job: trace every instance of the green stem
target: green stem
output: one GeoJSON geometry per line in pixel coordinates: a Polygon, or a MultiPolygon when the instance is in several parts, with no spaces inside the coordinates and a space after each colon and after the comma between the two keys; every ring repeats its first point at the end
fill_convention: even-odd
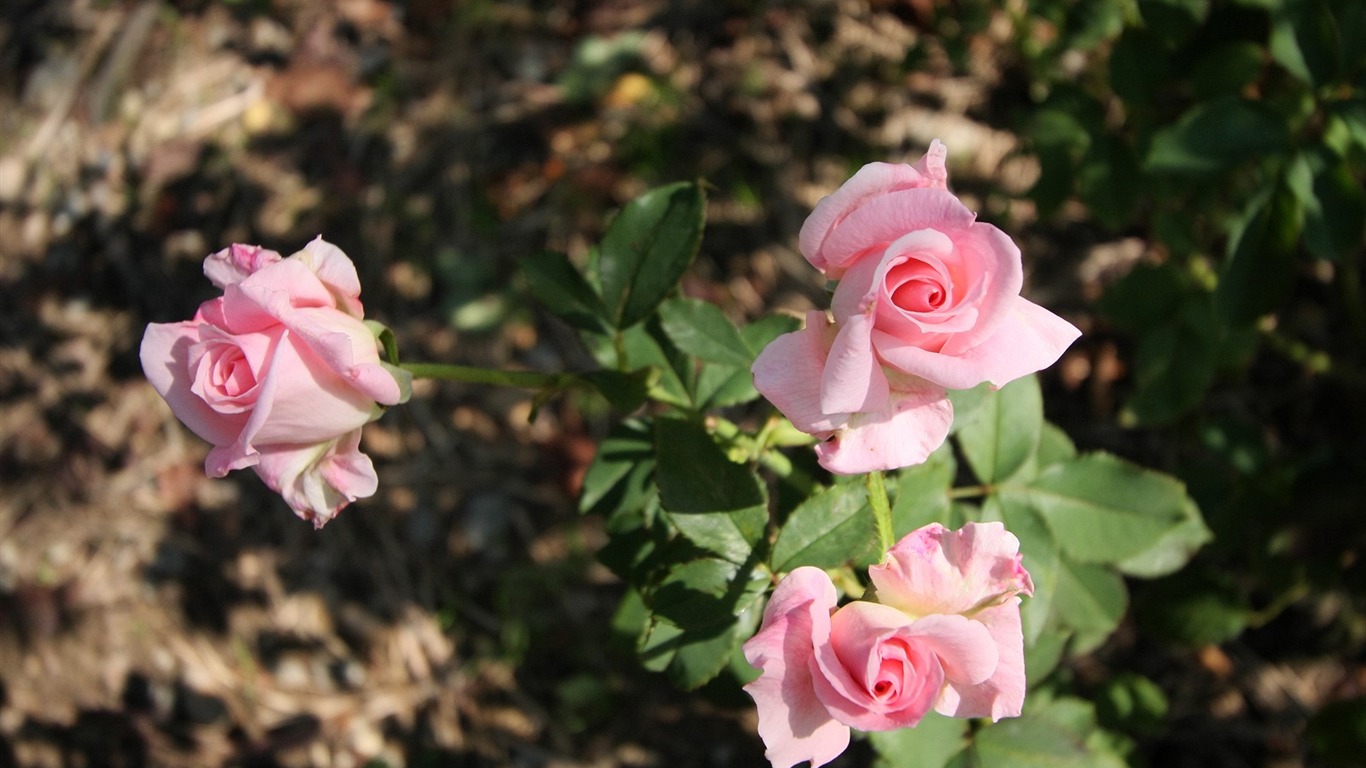
{"type": "Polygon", "coordinates": [[[949,499],[970,498],[974,498],[988,495],[993,492],[993,487],[989,485],[977,485],[975,486],[967,486],[949,489],[948,494],[949,499]]]}
{"type": "Polygon", "coordinates": [[[881,471],[872,471],[866,475],[869,502],[874,515],[875,526],[882,551],[885,552],[891,549],[895,542],[891,511],[883,475],[881,471]]]}
{"type": "Polygon", "coordinates": [[[537,389],[563,387],[574,379],[573,374],[547,374],[528,371],[511,371],[487,369],[467,366],[429,363],[404,363],[400,367],[412,374],[416,378],[421,378],[537,389]]]}

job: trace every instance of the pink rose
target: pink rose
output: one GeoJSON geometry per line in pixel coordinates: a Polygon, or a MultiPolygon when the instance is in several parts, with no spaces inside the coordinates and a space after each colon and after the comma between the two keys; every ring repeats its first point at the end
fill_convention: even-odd
{"type": "Polygon", "coordinates": [[[909,534],[888,552],[884,563],[869,569],[878,602],[858,600],[837,608],[837,596],[830,578],[821,570],[805,566],[792,571],[776,588],[766,608],[760,631],[742,646],[747,659],[762,675],[745,687],[757,705],[760,734],[773,768],[785,768],[809,759],[814,768],[831,761],[848,747],[851,727],[870,732],[915,726],[930,709],[953,717],[1011,717],[1020,714],[1025,690],[1023,643],[1018,594],[1032,594],[1033,584],[1021,561],[1017,539],[999,523],[969,523],[956,532],[934,523],[909,534]]]}
{"type": "Polygon", "coordinates": [[[359,280],[353,264],[341,250],[319,238],[289,258],[256,246],[234,245],[206,258],[204,271],[225,294],[202,304],[191,321],[148,325],[139,351],[145,375],[183,423],[214,446],[206,460],[206,473],[218,478],[235,469],[250,467],[302,517],[321,527],[349,502],[372,495],[378,485],[372,462],[359,451],[360,428],[403,398],[402,373],[381,364],[375,335],[363,322],[359,280]]]}
{"type": "Polygon", "coordinates": [[[967,389],[987,381],[998,387],[1052,364],[1080,334],[1071,324],[1020,296],[1023,276],[1019,249],[1001,230],[981,222],[946,188],[945,147],[936,141],[916,166],[871,163],[816,206],[800,232],[800,248],[809,261],[828,276],[840,279],[832,300],[833,321],[820,312],[809,313],[804,330],[780,337],[761,352],[753,367],[756,387],[800,429],[826,441],[816,448],[822,465],[832,472],[850,474],[920,464],[946,438],[953,416],[946,389],[967,389]]]}

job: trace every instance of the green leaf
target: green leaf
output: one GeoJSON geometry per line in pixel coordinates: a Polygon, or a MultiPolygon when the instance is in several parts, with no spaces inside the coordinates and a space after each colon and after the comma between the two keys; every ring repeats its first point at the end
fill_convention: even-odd
{"type": "Polygon", "coordinates": [[[1304,221],[1303,211],[1298,200],[1285,181],[1277,182],[1268,195],[1260,195],[1249,204],[1229,240],[1229,259],[1219,280],[1215,295],[1216,305],[1222,317],[1230,324],[1246,323],[1277,309],[1293,287],[1296,266],[1295,253],[1304,221]]]}
{"type": "Polygon", "coordinates": [[[695,689],[715,677],[727,664],[734,649],[741,641],[734,628],[722,626],[703,630],[685,630],[661,618],[655,618],[643,638],[639,650],[642,665],[649,671],[665,672],[673,683],[685,690],[695,689]]]}
{"type": "Polygon", "coordinates": [[[1067,47],[1087,51],[1118,35],[1124,29],[1124,20],[1125,4],[1116,0],[1080,0],[1069,7],[1067,22],[1068,34],[1067,47]]]}
{"type": "Polygon", "coordinates": [[[1223,642],[1242,634],[1253,614],[1239,590],[1224,575],[1189,571],[1144,586],[1135,603],[1135,617],[1138,624],[1153,635],[1196,647],[1223,642]]]}
{"type": "Polygon", "coordinates": [[[752,364],[754,356],[735,326],[715,304],[688,298],[669,299],[659,306],[662,328],[678,349],[699,359],[747,369],[752,364]]]}
{"type": "Polygon", "coordinates": [[[750,569],[722,560],[705,558],[679,564],[672,569],[655,590],[648,595],[647,602],[656,615],[683,629],[699,629],[732,625],[737,616],[761,597],[769,580],[756,576],[750,569]]]}
{"type": "Polygon", "coordinates": [[[1341,45],[1336,22],[1326,3],[1321,0],[1285,0],[1273,7],[1273,21],[1269,45],[1272,57],[1288,71],[1308,84],[1318,87],[1328,84],[1336,77],[1341,65],[1341,45]]]}
{"type": "Polygon", "coordinates": [[[1156,734],[1161,732],[1169,707],[1166,696],[1158,685],[1146,677],[1130,672],[1123,672],[1104,682],[1096,698],[1097,715],[1102,723],[1133,733],[1156,734]]]}
{"type": "Polygon", "coordinates": [[[968,742],[968,721],[960,718],[951,718],[930,710],[915,727],[868,733],[868,738],[878,755],[874,768],[946,768],[954,757],[963,751],[968,742]]]}
{"type": "Polygon", "coordinates": [[[975,412],[984,405],[993,394],[992,386],[988,383],[984,383],[970,389],[962,390],[948,390],[947,395],[953,407],[954,421],[950,428],[950,434],[955,434],[962,425],[975,417],[975,412]]]}
{"type": "Polygon", "coordinates": [[[574,327],[592,331],[604,331],[611,328],[610,317],[600,297],[565,254],[551,251],[547,251],[521,260],[521,267],[533,297],[552,313],[574,327]]]}
{"type": "Polygon", "coordinates": [[[635,649],[649,627],[650,612],[638,590],[627,588],[611,620],[611,629],[614,645],[623,644],[627,650],[635,649]]]}
{"type": "Polygon", "coordinates": [[[617,329],[628,328],[646,318],[674,288],[697,254],[704,224],[705,204],[701,187],[692,183],[677,183],[651,190],[629,202],[613,220],[599,247],[597,275],[605,305],[617,329]]]}
{"type": "Polygon", "coordinates": [[[1073,654],[1083,654],[1102,644],[1113,632],[1126,611],[1128,600],[1128,592],[1123,580],[1117,573],[1101,566],[1076,563],[1065,557],[1059,560],[1058,579],[1054,596],[1054,608],[1060,624],[1076,631],[1071,650],[1073,654]]]}
{"type": "Polygon", "coordinates": [[[1128,410],[1142,424],[1158,424],[1169,422],[1197,405],[1214,382],[1217,367],[1221,362],[1221,352],[1236,347],[1214,336],[1220,331],[1211,296],[1202,294],[1189,297],[1166,322],[1151,329],[1142,338],[1134,361],[1136,390],[1127,404],[1128,410]]]}
{"type": "Polygon", "coordinates": [[[1205,523],[1195,502],[1187,497],[1182,507],[1184,515],[1182,521],[1159,539],[1152,547],[1115,563],[1116,570],[1128,575],[1143,578],[1155,578],[1173,573],[1186,565],[1200,548],[1213,539],[1213,534],[1205,523]]]}
{"type": "Polygon", "coordinates": [[[1094,711],[1090,704],[1079,699],[1059,698],[1032,707],[1027,706],[1021,717],[1006,719],[982,728],[975,734],[971,749],[976,759],[973,764],[982,768],[1127,768],[1126,762],[1114,753],[1099,747],[1090,737],[1096,730],[1094,711]]]}
{"type": "Polygon", "coordinates": [[[1366,151],[1366,98],[1358,97],[1333,104],[1330,110],[1330,114],[1342,123],[1347,135],[1347,139],[1360,150],[1366,151]]]}
{"type": "Polygon", "coordinates": [[[607,516],[620,509],[638,508],[653,490],[653,483],[649,480],[654,471],[654,448],[652,430],[646,422],[628,420],[617,424],[600,443],[596,455],[586,471],[579,501],[579,510],[607,516]]]}
{"type": "MultiPolygon", "coordinates": [[[[925,462],[901,469],[896,476],[892,513],[894,534],[898,539],[923,526],[938,521],[946,523],[950,504],[948,492],[952,485],[957,468],[951,445],[946,443],[930,455],[925,462]]],[[[889,482],[889,493],[893,492],[889,482]]]]}
{"type": "Polygon", "coordinates": [[[1040,166],[1040,174],[1029,194],[1046,218],[1071,196],[1075,182],[1075,165],[1077,159],[1090,144],[1090,133],[1078,118],[1064,108],[1045,107],[1034,112],[1027,129],[1027,134],[1040,166]]]}
{"type": "Polygon", "coordinates": [[[1247,160],[1284,152],[1291,144],[1285,120],[1264,105],[1230,96],[1200,103],[1190,109],[1175,124],[1162,128],[1154,135],[1146,163],[1149,172],[1198,177],[1210,177],[1247,160]]]}
{"type": "Polygon", "coordinates": [[[666,349],[651,332],[651,323],[628,328],[621,335],[622,348],[625,353],[627,368],[653,367],[658,373],[649,392],[649,396],[662,402],[687,407],[692,404],[688,387],[679,371],[682,361],[677,359],[676,350],[666,349]]]}
{"type": "MultiPolygon", "coordinates": [[[[1145,26],[1156,34],[1166,45],[1173,46],[1181,43],[1188,39],[1201,24],[1209,13],[1210,0],[1139,0],[1138,6],[1145,26]]],[[[1162,56],[1160,52],[1155,51],[1153,55],[1162,56]]]]}
{"type": "Polygon", "coordinates": [[[702,513],[741,510],[766,504],[765,494],[755,475],[749,468],[731,461],[699,422],[672,417],[660,417],[655,420],[655,453],[658,463],[657,479],[663,508],[674,513],[702,513]]]}
{"type": "Polygon", "coordinates": [[[1146,28],[1134,26],[1127,28],[1112,48],[1109,60],[1110,83],[1115,93],[1129,105],[1150,103],[1159,89],[1170,83],[1170,57],[1163,54],[1164,42],[1146,28]]]}
{"type": "Polygon", "coordinates": [[[804,565],[828,569],[856,560],[876,545],[876,539],[872,514],[868,504],[866,490],[860,483],[845,483],[822,490],[810,496],[791,513],[779,533],[770,559],[775,573],[784,573],[804,565]]]}
{"type": "Polygon", "coordinates": [[[1146,470],[1108,454],[1086,454],[1047,469],[1027,485],[1004,485],[999,492],[1004,500],[1029,505],[1045,519],[1064,553],[1078,562],[1113,563],[1146,551],[1185,520],[1187,499],[1183,485],[1169,476],[1146,470]]]}
{"type": "Polygon", "coordinates": [[[1336,261],[1352,257],[1360,252],[1366,227],[1366,193],[1354,179],[1345,161],[1328,151],[1311,152],[1300,154],[1287,172],[1287,184],[1304,210],[1304,242],[1310,253],[1321,260],[1336,261]]]}
{"type": "Polygon", "coordinates": [[[1041,391],[1036,376],[1030,375],[1021,378],[993,392],[988,393],[981,404],[958,427],[957,440],[974,474],[984,483],[997,483],[1014,475],[1034,454],[1038,446],[1043,420],[1041,391]]]}
{"type": "Polygon", "coordinates": [[[686,690],[696,689],[713,678],[728,665],[737,647],[753,634],[760,616],[757,603],[743,608],[734,622],[701,629],[685,630],[660,617],[656,616],[641,641],[639,652],[643,664],[648,670],[665,672],[675,685],[686,690]]]}
{"type": "Polygon", "coordinates": [[[647,398],[649,390],[658,374],[654,368],[643,368],[629,373],[608,369],[600,369],[579,374],[579,378],[588,383],[601,394],[614,408],[623,413],[630,413],[641,407],[647,398]]]}
{"type": "Polygon", "coordinates": [[[1142,176],[1137,157],[1131,147],[1123,140],[1112,137],[1101,137],[1093,143],[1078,173],[1080,197],[1095,218],[1106,227],[1117,230],[1123,228],[1130,220],[1140,197],[1142,176]]]}
{"type": "Polygon", "coordinates": [[[712,363],[704,363],[699,367],[694,388],[694,398],[699,404],[698,409],[704,411],[727,407],[753,401],[759,398],[759,394],[753,385],[753,378],[748,368],[740,368],[712,363]]]}
{"type": "Polygon", "coordinates": [[[987,498],[982,507],[983,521],[999,521],[1019,540],[1023,566],[1029,573],[1034,586],[1033,595],[1022,600],[1021,615],[1026,645],[1033,644],[1048,624],[1053,608],[1053,601],[1058,581],[1059,561],[1059,549],[1056,540],[1041,517],[1028,506],[1005,500],[993,495],[987,498]]]}
{"type": "Polygon", "coordinates": [[[1183,277],[1176,266],[1169,261],[1159,265],[1140,263],[1107,289],[1100,301],[1099,308],[1109,321],[1119,328],[1134,333],[1144,333],[1168,320],[1178,311],[1184,295],[1188,293],[1183,277]]]}
{"type": "Polygon", "coordinates": [[[1044,422],[1040,435],[1040,444],[1036,455],[1037,465],[1037,471],[1077,457],[1077,450],[1074,443],[1064,430],[1049,422],[1044,422]]]}
{"type": "Polygon", "coordinates": [[[765,506],[760,505],[736,510],[707,512],[670,512],[669,520],[680,533],[697,546],[733,563],[744,563],[750,558],[755,546],[763,537],[768,519],[768,514],[765,506]]]}
{"type": "Polygon", "coordinates": [[[1031,689],[1047,678],[1050,673],[1057,668],[1072,638],[1073,632],[1068,628],[1060,627],[1056,619],[1047,631],[1040,634],[1032,644],[1025,644],[1025,668],[1028,685],[1031,689]]]}
{"type": "Polygon", "coordinates": [[[772,314],[759,318],[740,329],[740,333],[748,349],[756,352],[760,351],[780,335],[797,331],[802,327],[802,319],[790,315],[780,314],[772,314]]]}
{"type": "Polygon", "coordinates": [[[1196,62],[1191,73],[1192,85],[1197,92],[1208,99],[1239,93],[1249,84],[1257,79],[1266,61],[1266,51],[1261,45],[1247,40],[1235,40],[1210,48],[1196,62]]]}

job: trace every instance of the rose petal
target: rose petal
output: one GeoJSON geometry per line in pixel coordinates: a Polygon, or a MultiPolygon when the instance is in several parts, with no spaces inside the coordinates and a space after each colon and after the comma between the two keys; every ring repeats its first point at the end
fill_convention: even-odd
{"type": "Polygon", "coordinates": [[[797,429],[824,439],[843,422],[842,415],[831,416],[821,409],[821,373],[834,335],[833,328],[823,312],[812,311],[807,314],[804,330],[779,336],[761,351],[751,368],[755,388],[792,422],[797,429]]]}
{"type": "Polygon", "coordinates": [[[846,724],[863,730],[878,731],[915,726],[933,706],[940,696],[944,678],[943,668],[930,643],[924,643],[910,634],[911,618],[891,607],[865,601],[855,601],[841,608],[831,617],[828,649],[818,646],[816,660],[822,675],[814,677],[816,693],[836,718],[846,724]],[[886,691],[877,690],[879,682],[888,686],[886,691]]]}
{"type": "Polygon", "coordinates": [[[810,671],[817,629],[823,638],[829,635],[829,612],[836,606],[837,596],[829,577],[818,568],[802,567],[793,571],[777,586],[766,608],[760,631],[743,645],[743,651],[749,663],[761,670],[761,676],[744,687],[756,703],[759,721],[758,731],[766,746],[766,755],[774,768],[786,768],[809,759],[814,768],[832,760],[845,750],[849,741],[849,728],[833,719],[816,695],[810,671]]]}
{"type": "Polygon", "coordinates": [[[889,550],[883,562],[869,569],[869,576],[875,587],[879,601],[917,617],[933,614],[965,614],[971,617],[975,612],[1001,604],[1018,593],[1032,594],[1033,586],[1028,573],[1022,566],[1018,540],[998,522],[967,523],[958,531],[949,531],[939,524],[930,524],[908,534],[889,550]]]}
{"type": "Polygon", "coordinates": [[[980,684],[987,680],[997,671],[1000,651],[989,629],[979,621],[954,614],[934,614],[917,619],[906,630],[933,648],[943,667],[945,679],[954,685],[967,686],[980,684]]]}
{"type": "Polygon", "coordinates": [[[234,324],[224,330],[236,333],[256,330],[256,324],[278,321],[292,310],[309,307],[335,309],[337,304],[334,295],[304,261],[291,257],[257,272],[225,291],[223,313],[234,324]]]}
{"type": "Polygon", "coordinates": [[[865,200],[858,208],[847,214],[840,224],[826,235],[820,249],[821,258],[825,264],[823,271],[833,279],[841,278],[846,270],[871,253],[880,258],[888,245],[908,233],[924,229],[939,230],[957,241],[957,234],[973,224],[975,217],[954,195],[942,189],[919,188],[894,191],[865,200]]]}
{"type": "Polygon", "coordinates": [[[378,479],[370,458],[358,450],[362,430],[356,429],[332,442],[320,444],[264,446],[260,452],[259,463],[253,468],[267,485],[279,493],[298,516],[321,528],[349,503],[374,494],[378,486],[378,479]]]}
{"type": "Polygon", "coordinates": [[[823,244],[830,232],[863,203],[876,196],[900,189],[919,188],[947,189],[946,147],[936,139],[932,143],[926,155],[914,165],[871,163],[864,166],[834,192],[821,200],[805,221],[799,235],[799,247],[804,256],[818,269],[825,272],[829,265],[823,252],[823,244]]]}
{"type": "Polygon", "coordinates": [[[387,405],[398,404],[401,395],[399,385],[393,376],[379,364],[378,342],[364,323],[348,315],[329,309],[303,308],[286,313],[282,321],[286,326],[306,340],[311,348],[322,357],[328,366],[371,400],[387,405]]]}
{"type": "Polygon", "coordinates": [[[363,310],[359,298],[361,287],[358,275],[353,262],[342,250],[333,244],[324,240],[319,236],[292,257],[298,259],[307,264],[334,296],[338,308],[357,318],[363,318],[363,310]]]}
{"type": "Polygon", "coordinates": [[[888,406],[889,385],[880,365],[873,353],[871,338],[874,306],[867,312],[852,316],[841,326],[826,357],[825,366],[820,378],[820,408],[823,413],[834,414],[884,410],[888,406]]]}
{"type": "MultiPolygon", "coordinates": [[[[317,353],[310,342],[299,333],[285,332],[280,343],[272,352],[270,364],[278,382],[269,402],[270,418],[255,437],[255,442],[263,444],[279,443],[296,444],[330,441],[377,418],[381,411],[372,396],[358,388],[345,370],[339,372],[333,363],[317,353]]],[[[336,317],[350,320],[347,315],[331,312],[336,317]]],[[[389,376],[388,381],[395,386],[393,378],[389,376]]]]}
{"type": "Polygon", "coordinates": [[[280,253],[254,245],[234,244],[207,257],[203,266],[204,273],[214,285],[222,289],[240,282],[251,274],[282,259],[280,253]]]}
{"type": "Polygon", "coordinates": [[[190,390],[193,373],[190,360],[190,350],[199,340],[199,323],[181,322],[165,324],[155,323],[147,325],[139,351],[141,364],[145,375],[154,388],[170,406],[175,415],[193,432],[210,443],[220,445],[233,442],[247,421],[247,415],[218,413],[190,390]]]}
{"type": "Polygon", "coordinates": [[[891,391],[885,409],[874,412],[852,414],[831,439],[816,446],[819,462],[825,469],[838,474],[857,474],[879,470],[888,470],[921,463],[945,441],[952,422],[953,411],[943,389],[928,383],[923,383],[913,390],[896,389],[891,391]]]}
{"type": "MultiPolygon", "coordinates": [[[[371,401],[391,405],[401,401],[401,388],[393,376],[379,364],[378,345],[374,335],[358,317],[336,310],[334,296],[304,261],[291,257],[229,288],[224,298],[222,313],[232,322],[232,331],[238,333],[282,324],[303,339],[334,372],[371,401]]],[[[345,256],[327,257],[335,247],[315,240],[312,245],[333,265],[345,256]]]]}
{"type": "Polygon", "coordinates": [[[936,708],[942,714],[964,718],[990,717],[994,720],[1021,714],[1026,688],[1026,683],[1022,628],[1019,610],[1020,598],[1014,596],[1001,605],[977,613],[975,619],[987,628],[997,648],[999,660],[992,675],[984,682],[967,686],[951,680],[936,708]]]}
{"type": "Polygon", "coordinates": [[[260,390],[256,372],[264,370],[280,335],[254,334],[232,336],[209,324],[199,324],[199,339],[189,350],[193,379],[190,385],[190,391],[219,413],[243,413],[254,407],[260,390]],[[238,359],[230,382],[216,380],[225,372],[222,368],[223,361],[234,357],[238,359]],[[238,384],[242,391],[236,391],[232,384],[238,384]]]}
{"type": "Polygon", "coordinates": [[[872,334],[874,348],[883,361],[901,371],[933,381],[949,389],[968,389],[987,380],[998,387],[1051,365],[1080,334],[1079,330],[1058,316],[1018,296],[1011,302],[1007,318],[997,326],[996,333],[985,339],[976,347],[956,355],[928,351],[876,330],[872,334]]]}
{"type": "Polygon", "coordinates": [[[287,362],[282,362],[281,348],[288,345],[288,333],[282,333],[272,338],[271,349],[266,355],[267,362],[263,370],[258,371],[257,402],[248,414],[242,429],[231,443],[215,445],[205,459],[205,472],[212,477],[223,477],[230,471],[257,465],[260,453],[253,443],[258,435],[270,422],[272,413],[277,405],[276,394],[282,379],[292,378],[292,373],[287,371],[282,374],[281,368],[292,368],[287,362]]]}

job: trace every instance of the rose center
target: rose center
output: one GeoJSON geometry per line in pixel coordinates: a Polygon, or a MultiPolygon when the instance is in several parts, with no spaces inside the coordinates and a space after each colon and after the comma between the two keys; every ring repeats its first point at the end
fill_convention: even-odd
{"type": "Polygon", "coordinates": [[[886,288],[892,304],[903,311],[917,313],[932,312],[943,307],[948,300],[949,290],[946,286],[942,275],[924,262],[916,260],[907,260],[888,271],[886,279],[886,288]]]}
{"type": "Polygon", "coordinates": [[[255,377],[246,358],[240,349],[234,347],[231,351],[218,357],[214,362],[211,377],[212,385],[225,396],[236,397],[251,389],[256,383],[255,377]]]}

